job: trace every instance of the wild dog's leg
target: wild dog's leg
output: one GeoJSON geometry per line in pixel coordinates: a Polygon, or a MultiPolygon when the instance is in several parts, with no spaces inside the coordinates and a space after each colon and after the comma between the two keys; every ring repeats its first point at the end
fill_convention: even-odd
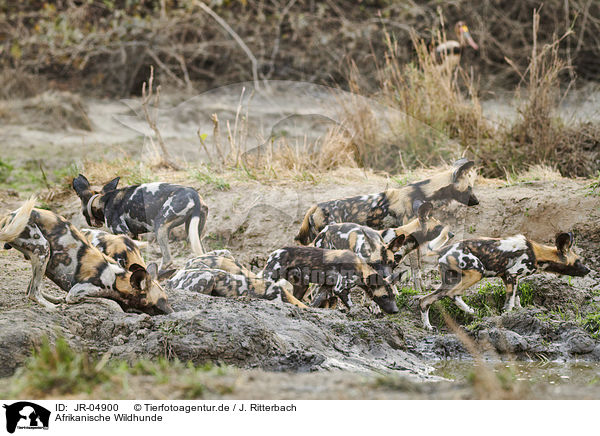
{"type": "Polygon", "coordinates": [[[300,308],[307,308],[307,306],[300,301],[294,297],[292,293],[285,289],[283,289],[281,294],[280,295],[282,301],[286,302],[300,308]]]}
{"type": "MultiPolygon", "coordinates": [[[[512,310],[515,306],[517,290],[517,285],[518,281],[516,277],[512,276],[506,276],[502,278],[506,288],[506,297],[505,304],[503,310],[508,311],[512,310]]],[[[520,300],[518,307],[521,307],[520,300]]]]}
{"type": "Polygon", "coordinates": [[[518,308],[522,308],[522,306],[520,300],[519,290],[518,288],[519,280],[517,276],[515,279],[514,289],[515,297],[515,305],[514,307],[518,308]]]}
{"type": "Polygon", "coordinates": [[[469,306],[463,301],[461,295],[453,296],[455,304],[462,310],[466,312],[466,313],[473,314],[475,313],[475,310],[469,306]]]}
{"type": "Polygon", "coordinates": [[[411,273],[411,280],[413,284],[414,289],[418,291],[424,290],[421,278],[421,273],[420,266],[421,262],[419,248],[417,248],[408,255],[411,273]]]}
{"type": "Polygon", "coordinates": [[[36,246],[34,250],[29,253],[29,257],[31,261],[32,269],[32,277],[29,283],[27,292],[28,298],[40,304],[48,309],[56,309],[55,305],[45,299],[40,289],[40,286],[46,272],[46,268],[50,257],[50,249],[47,241],[43,238],[43,242],[36,246]]]}
{"type": "Polygon", "coordinates": [[[159,245],[162,256],[161,262],[159,267],[159,271],[164,271],[170,267],[172,263],[172,259],[169,247],[169,227],[164,224],[159,224],[157,227],[155,224],[155,232],[157,241],[159,245]]]}
{"type": "MultiPolygon", "coordinates": [[[[437,301],[446,296],[451,297],[456,301],[456,296],[467,308],[472,309],[463,302],[460,296],[464,291],[474,284],[481,280],[483,276],[481,272],[477,270],[464,270],[460,272],[450,269],[442,269],[441,273],[442,279],[442,285],[435,291],[421,298],[419,304],[421,312],[421,316],[425,327],[429,330],[433,329],[429,321],[429,307],[437,301]]],[[[464,311],[465,309],[459,305],[464,311]]]]}
{"type": "Polygon", "coordinates": [[[102,288],[91,283],[78,283],[71,288],[67,294],[65,299],[66,303],[71,304],[82,302],[86,297],[93,298],[113,298],[118,296],[118,292],[108,289],[102,288]]]}

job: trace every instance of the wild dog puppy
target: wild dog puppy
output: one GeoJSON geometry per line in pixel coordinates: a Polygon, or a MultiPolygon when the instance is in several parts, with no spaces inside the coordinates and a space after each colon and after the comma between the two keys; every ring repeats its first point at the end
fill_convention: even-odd
{"type": "Polygon", "coordinates": [[[325,226],[331,223],[351,222],[363,225],[376,229],[382,229],[384,217],[390,215],[396,219],[398,225],[405,224],[408,219],[413,216],[413,204],[417,201],[455,200],[470,207],[480,203],[473,192],[473,186],[476,174],[474,170],[474,162],[466,159],[460,159],[455,163],[453,168],[442,172],[432,178],[413,183],[401,188],[391,188],[383,192],[379,193],[323,202],[312,206],[305,215],[299,232],[294,239],[304,246],[311,243],[325,226]]]}
{"type": "Polygon", "coordinates": [[[390,285],[379,273],[353,252],[346,250],[331,250],[312,247],[287,247],[274,251],[269,257],[263,271],[263,278],[271,281],[284,279],[293,284],[295,298],[299,300],[303,299],[311,283],[320,285],[321,291],[313,301],[311,306],[320,307],[325,300],[329,300],[334,296],[338,296],[347,307],[351,306],[349,295],[351,289],[356,286],[361,288],[385,313],[397,313],[398,309],[395,302],[394,293],[390,285]]]}
{"type": "Polygon", "coordinates": [[[33,275],[28,287],[28,297],[49,309],[55,309],[54,303],[77,303],[88,297],[100,297],[115,300],[124,310],[133,309],[153,315],[172,312],[165,293],[154,279],[157,273],[156,268],[145,268],[138,264],[133,264],[126,270],[89,243],[83,234],[62,217],[46,210],[34,209],[35,200],[28,200],[19,210],[0,218],[0,241],[5,243],[5,248],[14,248],[22,253],[32,264],[33,275]],[[68,294],[63,298],[56,298],[42,294],[40,287],[44,274],[68,294]]]}
{"type": "MultiPolygon", "coordinates": [[[[314,242],[315,247],[331,249],[348,249],[354,252],[385,278],[391,277],[393,271],[408,253],[425,244],[429,250],[436,250],[444,245],[453,235],[447,226],[443,226],[438,220],[431,216],[433,205],[429,202],[422,202],[416,201],[414,207],[417,217],[404,226],[379,231],[354,223],[329,224],[318,234],[314,242]]],[[[389,281],[393,283],[399,276],[389,281]]]]}
{"type": "Polygon", "coordinates": [[[533,273],[539,270],[563,275],[586,276],[590,271],[572,250],[574,238],[572,233],[557,233],[554,247],[540,244],[528,239],[521,234],[502,239],[484,238],[465,240],[443,248],[439,253],[438,263],[443,284],[435,291],[421,298],[420,303],[421,316],[425,327],[431,330],[428,313],[430,305],[444,297],[451,297],[459,308],[468,313],[475,313],[462,299],[461,295],[470,287],[485,277],[501,277],[506,287],[506,295],[505,310],[511,310],[516,305],[520,307],[517,291],[519,278],[533,273]]]}
{"type": "Polygon", "coordinates": [[[245,295],[258,298],[272,300],[278,297],[283,301],[305,309],[307,307],[293,296],[291,284],[284,280],[272,281],[267,281],[256,275],[239,263],[230,255],[221,256],[221,255],[209,253],[187,261],[184,269],[177,272],[168,282],[169,288],[205,293],[203,294],[227,297],[236,297],[245,295]]]}
{"type": "Polygon", "coordinates": [[[192,250],[196,255],[204,253],[201,239],[208,213],[208,208],[193,188],[165,183],[149,183],[117,189],[119,176],[105,185],[100,192],[91,190],[89,181],[81,173],[73,182],[73,187],[82,202],[82,212],[89,226],[100,227],[104,224],[114,233],[127,235],[136,240],[141,233],[154,232],[162,254],[160,269],[164,270],[171,265],[172,259],[168,243],[169,231],[173,228],[185,223],[192,250]]]}

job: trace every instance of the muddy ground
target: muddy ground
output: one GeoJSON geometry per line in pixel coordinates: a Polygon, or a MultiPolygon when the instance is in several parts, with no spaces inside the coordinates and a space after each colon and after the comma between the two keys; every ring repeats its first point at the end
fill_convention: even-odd
{"type": "MultiPolygon", "coordinates": [[[[481,205],[469,209],[456,203],[436,206],[435,215],[450,226],[457,239],[476,236],[496,237],[522,233],[540,242],[550,243],[558,230],[575,231],[578,252],[593,271],[587,277],[570,279],[538,274],[528,279],[533,290],[532,304],[518,311],[473,318],[456,317],[464,336],[442,326],[435,334],[423,330],[413,296],[407,298],[398,316],[375,315],[359,304],[350,311],[315,309],[300,310],[288,305],[249,299],[230,300],[172,291],[169,296],[176,313],[157,317],[122,312],[114,303],[97,301],[48,311],[26,300],[25,290],[31,275],[30,264],[14,250],[0,250],[0,377],[10,377],[24,362],[43,337],[64,336],[74,348],[133,362],[142,358],[166,357],[199,363],[210,361],[236,366],[235,388],[231,393],[206,394],[231,398],[482,398],[481,387],[464,376],[474,368],[462,369],[455,383],[441,380],[455,375],[433,370],[441,361],[470,362],[477,356],[493,365],[501,361],[572,362],[600,362],[600,339],[585,321],[600,305],[600,196],[589,187],[592,181],[566,179],[549,172],[531,173],[511,182],[479,179],[475,189],[481,205]]],[[[200,181],[191,170],[177,172],[149,169],[149,178],[195,186],[210,208],[204,243],[211,249],[229,248],[239,260],[258,270],[272,251],[292,243],[305,211],[313,202],[380,191],[432,173],[424,171],[394,177],[356,169],[340,169],[323,174],[254,180],[242,170],[213,175],[200,181]]],[[[140,133],[122,128],[113,116],[130,116],[125,106],[111,101],[85,101],[85,110],[79,115],[77,97],[48,95],[21,102],[2,103],[0,134],[4,153],[16,167],[38,168],[40,160],[47,173],[75,161],[85,170],[84,160],[115,159],[128,152],[135,161],[143,153],[140,133]],[[40,109],[59,100],[64,110],[46,112],[40,109]]],[[[599,385],[589,382],[599,376],[598,367],[590,363],[591,379],[554,386],[538,383],[510,391],[520,398],[600,398],[599,385]]],[[[197,114],[188,118],[178,115],[165,136],[182,157],[190,150],[198,151],[196,132],[197,114]]],[[[53,198],[46,197],[47,189],[36,188],[46,206],[84,228],[78,197],[71,192],[52,187],[53,198]]],[[[29,194],[26,187],[0,189],[0,214],[15,209],[29,194]]],[[[191,254],[181,228],[174,230],[171,243],[177,265],[182,265],[191,254]]],[[[135,390],[122,396],[168,398],[174,395],[167,386],[157,390],[144,388],[142,379],[135,390]]],[[[261,115],[271,124],[298,109],[264,106],[261,115]]],[[[206,118],[220,107],[232,117],[236,111],[216,98],[203,110],[206,118]]],[[[158,259],[160,253],[152,242],[144,254],[148,260],[158,259]]],[[[427,265],[429,288],[436,286],[433,265],[427,265]]],[[[46,278],[43,286],[58,294],[63,293],[46,278]]],[[[103,180],[91,180],[99,184],[113,178],[108,164],[103,180]]],[[[110,398],[111,393],[95,393],[91,396],[110,398]]]]}
{"type": "MultiPolygon", "coordinates": [[[[233,300],[176,292],[169,295],[176,313],[157,317],[122,312],[115,304],[95,302],[63,307],[52,313],[26,300],[25,289],[31,274],[29,264],[15,250],[0,251],[0,342],[0,376],[10,376],[45,334],[52,338],[63,334],[74,347],[130,361],[163,356],[198,363],[214,361],[253,371],[241,374],[241,380],[262,380],[265,399],[271,387],[274,396],[293,398],[372,398],[389,397],[448,398],[474,396],[469,384],[433,384],[440,388],[414,387],[414,382],[440,381],[432,372],[432,364],[441,359],[473,359],[462,339],[445,327],[435,334],[422,329],[413,298],[398,316],[376,316],[360,305],[348,313],[338,310],[313,309],[301,310],[285,304],[247,299],[233,300]],[[315,371],[347,374],[348,391],[316,389],[322,380],[296,374],[315,371]],[[374,373],[407,376],[406,387],[393,394],[385,393],[387,386],[376,381],[374,373]],[[287,387],[274,372],[296,373],[291,379],[314,385],[301,391],[287,387]],[[365,394],[374,383],[378,387],[365,394]]],[[[488,362],[501,360],[600,361],[600,342],[578,321],[600,301],[599,267],[600,213],[598,196],[590,195],[589,181],[556,178],[543,181],[527,181],[511,185],[498,181],[480,180],[476,190],[481,205],[468,209],[456,203],[438,206],[435,215],[452,226],[457,238],[484,235],[493,237],[521,232],[538,241],[550,242],[557,229],[576,231],[578,251],[594,270],[588,277],[568,279],[539,274],[528,279],[534,288],[534,304],[524,309],[482,319],[465,330],[488,362]]],[[[228,247],[241,261],[260,267],[270,252],[292,242],[303,212],[314,201],[378,191],[395,182],[383,176],[353,170],[337,171],[318,183],[284,182],[265,184],[254,181],[232,181],[228,190],[222,191],[209,184],[186,180],[201,192],[210,210],[205,242],[212,248],[228,247]]],[[[50,206],[80,226],[84,224],[75,194],[66,193],[50,206]]],[[[176,263],[181,265],[190,253],[181,231],[173,232],[176,263]]],[[[13,210],[21,201],[12,192],[0,192],[0,211],[13,210]]],[[[152,243],[145,256],[154,260],[160,255],[152,243]]],[[[585,398],[600,395],[600,389],[585,388],[585,398]]],[[[62,292],[46,279],[43,285],[58,294],[62,292]]],[[[244,387],[232,396],[251,396],[244,387]]]]}

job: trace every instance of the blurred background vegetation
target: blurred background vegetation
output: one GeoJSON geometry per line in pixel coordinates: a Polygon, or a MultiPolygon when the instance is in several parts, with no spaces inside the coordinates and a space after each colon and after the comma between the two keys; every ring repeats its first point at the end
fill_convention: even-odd
{"type": "MultiPolygon", "coordinates": [[[[219,24],[198,6],[199,0],[59,0],[54,2],[34,0],[0,0],[0,59],[4,97],[37,93],[42,80],[51,86],[106,96],[125,96],[139,94],[150,64],[154,64],[163,83],[169,81],[175,86],[199,91],[230,83],[253,79],[248,56],[219,24]]],[[[256,58],[260,79],[304,80],[324,84],[347,87],[349,67],[354,64],[360,73],[366,88],[373,88],[378,69],[387,49],[384,33],[388,32],[397,44],[396,56],[405,64],[416,57],[409,29],[426,42],[432,42],[437,29],[445,28],[449,39],[453,39],[452,25],[461,19],[467,22],[481,51],[465,51],[466,63],[476,76],[485,78],[481,83],[482,89],[511,88],[521,80],[515,69],[506,62],[507,57],[522,71],[528,66],[533,38],[532,11],[543,3],[536,0],[426,1],[358,0],[215,0],[204,2],[228,23],[242,39],[256,58]]],[[[558,54],[573,67],[560,75],[564,85],[576,76],[581,81],[600,80],[600,2],[589,0],[547,0],[541,8],[538,42],[542,46],[571,29],[572,33],[561,42],[558,54]]]]}

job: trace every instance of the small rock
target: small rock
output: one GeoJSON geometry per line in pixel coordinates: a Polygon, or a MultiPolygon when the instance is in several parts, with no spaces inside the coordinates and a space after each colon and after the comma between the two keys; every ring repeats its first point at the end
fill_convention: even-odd
{"type": "Polygon", "coordinates": [[[527,340],[517,333],[509,330],[492,328],[488,330],[483,330],[479,333],[478,337],[480,341],[487,341],[500,353],[507,353],[521,352],[525,351],[529,348],[527,340]]]}
{"type": "Polygon", "coordinates": [[[592,352],[595,348],[595,343],[593,339],[585,332],[580,330],[576,330],[569,334],[566,339],[566,343],[567,349],[570,353],[575,354],[586,354],[592,352]]]}

